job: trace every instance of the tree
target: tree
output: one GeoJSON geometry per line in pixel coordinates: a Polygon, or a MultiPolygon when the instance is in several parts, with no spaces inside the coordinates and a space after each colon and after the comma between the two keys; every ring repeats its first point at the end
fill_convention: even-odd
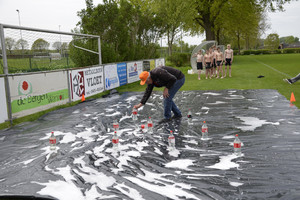
{"type": "Polygon", "coordinates": [[[23,52],[23,50],[28,48],[29,46],[27,41],[23,39],[19,39],[16,43],[15,47],[17,48],[15,49],[21,49],[23,52]]]}
{"type": "Polygon", "coordinates": [[[10,54],[12,54],[12,50],[15,45],[15,43],[16,43],[14,39],[9,37],[6,37],[5,40],[5,45],[8,50],[9,50],[10,54]]]}
{"type": "Polygon", "coordinates": [[[50,45],[48,42],[41,38],[40,38],[36,40],[35,40],[33,44],[32,43],[32,48],[30,48],[34,51],[38,51],[40,52],[48,50],[48,49],[50,45]]]}
{"type": "Polygon", "coordinates": [[[62,46],[61,42],[57,41],[53,43],[52,47],[56,50],[58,51],[56,52],[60,52],[62,46]]]}
{"type": "Polygon", "coordinates": [[[280,43],[282,43],[291,44],[299,41],[299,38],[297,37],[291,36],[287,36],[285,37],[280,37],[279,40],[280,38],[280,43]]]}
{"type": "MultiPolygon", "coordinates": [[[[195,14],[193,18],[194,22],[194,26],[189,28],[196,29],[193,27],[198,26],[199,31],[205,30],[206,40],[215,40],[218,33],[223,28],[218,26],[218,19],[223,12],[227,13],[232,14],[238,10],[233,10],[232,9],[230,13],[226,8],[235,1],[233,0],[189,0],[192,1],[194,6],[190,8],[190,10],[185,12],[194,12],[195,14]]],[[[275,10],[283,11],[283,6],[286,2],[290,2],[292,0],[249,0],[248,2],[244,1],[240,2],[241,4],[245,3],[249,4],[254,4],[258,6],[260,10],[264,10],[277,11],[275,10]]]]}
{"type": "Polygon", "coordinates": [[[279,39],[279,35],[275,33],[271,33],[273,34],[269,34],[265,40],[264,42],[264,46],[270,49],[277,49],[280,43],[279,39]]]}

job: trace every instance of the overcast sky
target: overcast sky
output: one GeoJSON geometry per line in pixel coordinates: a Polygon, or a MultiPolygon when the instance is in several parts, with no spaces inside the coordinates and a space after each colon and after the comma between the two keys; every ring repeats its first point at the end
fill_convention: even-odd
{"type": "MultiPolygon", "coordinates": [[[[0,0],[0,23],[14,25],[19,25],[18,12],[15,10],[19,9],[21,26],[53,30],[59,30],[59,25],[61,31],[69,32],[75,27],[79,20],[77,12],[86,7],[85,6],[85,0],[0,0]]],[[[300,38],[300,28],[299,24],[300,20],[300,1],[295,1],[285,5],[285,12],[268,13],[268,18],[271,28],[266,33],[266,35],[270,33],[277,33],[280,37],[292,35],[300,38]]],[[[192,45],[201,43],[205,36],[200,36],[199,38],[195,37],[184,37],[184,41],[192,45]]],[[[101,0],[94,0],[94,6],[103,1],[101,0]]]]}

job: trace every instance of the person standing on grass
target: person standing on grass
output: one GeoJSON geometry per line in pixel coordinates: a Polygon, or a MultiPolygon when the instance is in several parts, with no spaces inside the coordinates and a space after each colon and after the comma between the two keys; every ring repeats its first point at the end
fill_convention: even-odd
{"type": "Polygon", "coordinates": [[[213,46],[212,49],[213,62],[212,65],[212,71],[213,77],[216,77],[216,71],[217,67],[216,58],[217,50],[216,46],[213,46]]]}
{"type": "Polygon", "coordinates": [[[300,81],[300,72],[297,76],[290,79],[282,79],[285,81],[290,84],[292,84],[298,81],[299,79],[300,81]]]}
{"type": "Polygon", "coordinates": [[[147,87],[143,96],[141,102],[133,107],[137,109],[145,105],[151,94],[154,87],[165,87],[163,92],[164,102],[164,119],[159,122],[161,123],[166,122],[173,118],[177,118],[181,118],[182,116],[181,112],[173,101],[175,95],[185,82],[185,77],[183,73],[179,70],[171,67],[164,66],[158,67],[154,69],[149,72],[144,70],[139,76],[141,80],[140,84],[142,85],[147,84],[147,87]],[[171,114],[171,110],[175,115],[172,117],[171,114]]]}
{"type": "Polygon", "coordinates": [[[208,79],[208,75],[211,80],[211,64],[212,60],[210,59],[212,58],[209,52],[209,50],[206,50],[206,52],[204,56],[204,61],[206,65],[205,64],[206,68],[206,79],[208,79]]]}
{"type": "Polygon", "coordinates": [[[225,76],[223,77],[226,77],[227,73],[227,65],[229,65],[229,77],[231,77],[231,68],[233,60],[233,49],[232,51],[231,46],[232,45],[228,44],[224,54],[225,60],[225,76]]]}
{"type": "Polygon", "coordinates": [[[221,70],[221,79],[223,79],[223,54],[220,50],[220,46],[219,48],[218,46],[216,55],[217,71],[217,78],[219,78],[219,74],[221,70]]]}
{"type": "Polygon", "coordinates": [[[203,70],[203,65],[204,59],[203,61],[204,56],[203,58],[203,53],[201,49],[200,49],[197,54],[196,54],[192,57],[197,57],[197,64],[198,76],[198,80],[201,80],[201,70],[203,70]]]}

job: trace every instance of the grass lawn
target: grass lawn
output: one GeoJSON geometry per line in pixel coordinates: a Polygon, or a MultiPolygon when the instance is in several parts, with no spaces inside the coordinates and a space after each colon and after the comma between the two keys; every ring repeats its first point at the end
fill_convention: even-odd
{"type": "MultiPolygon", "coordinates": [[[[205,80],[205,74],[202,74],[202,80],[198,81],[197,74],[189,75],[186,71],[192,67],[182,67],[178,68],[186,74],[186,81],[181,90],[213,90],[236,89],[275,89],[289,100],[293,91],[296,99],[295,105],[300,109],[300,81],[291,85],[283,81],[283,79],[293,77],[300,73],[300,54],[274,54],[272,55],[259,55],[239,56],[235,56],[232,68],[232,77],[228,79],[228,74],[225,79],[217,79],[205,80]],[[264,75],[264,78],[256,78],[260,75],[264,75]],[[270,67],[274,68],[275,70],[271,69],[270,67]]],[[[133,91],[144,91],[146,86],[140,86],[139,83],[134,83],[117,88],[119,92],[133,91]]],[[[163,89],[154,89],[158,91],[163,89]]]]}

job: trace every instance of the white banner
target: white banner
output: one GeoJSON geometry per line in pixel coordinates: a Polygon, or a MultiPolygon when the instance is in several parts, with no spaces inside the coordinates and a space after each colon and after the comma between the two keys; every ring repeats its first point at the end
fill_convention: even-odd
{"type": "Polygon", "coordinates": [[[100,93],[104,91],[103,72],[103,66],[98,66],[100,67],[86,68],[87,69],[72,70],[70,73],[70,81],[71,99],[72,101],[76,101],[81,99],[83,94],[86,97],[92,96],[96,94],[100,93]]]}
{"type": "Polygon", "coordinates": [[[108,90],[115,88],[120,86],[119,81],[117,69],[117,64],[113,64],[115,65],[106,65],[104,66],[105,82],[105,89],[108,90]]]}
{"type": "Polygon", "coordinates": [[[51,72],[43,73],[27,74],[19,76],[18,75],[9,77],[11,100],[12,108],[12,116],[17,118],[28,115],[60,105],[67,103],[69,99],[68,90],[67,75],[67,71],[60,71],[58,72],[51,72]]]}
{"type": "Polygon", "coordinates": [[[137,62],[133,62],[127,63],[127,77],[128,83],[130,83],[135,82],[141,80],[139,79],[139,75],[143,70],[143,61],[139,61],[137,62]]]}
{"type": "Polygon", "coordinates": [[[165,66],[165,59],[163,58],[159,58],[161,59],[156,59],[155,62],[155,67],[158,67],[165,66]]]}
{"type": "Polygon", "coordinates": [[[0,100],[1,104],[0,115],[0,123],[2,123],[6,121],[7,119],[8,121],[7,107],[7,103],[5,89],[5,85],[4,78],[0,78],[0,100]]]}

